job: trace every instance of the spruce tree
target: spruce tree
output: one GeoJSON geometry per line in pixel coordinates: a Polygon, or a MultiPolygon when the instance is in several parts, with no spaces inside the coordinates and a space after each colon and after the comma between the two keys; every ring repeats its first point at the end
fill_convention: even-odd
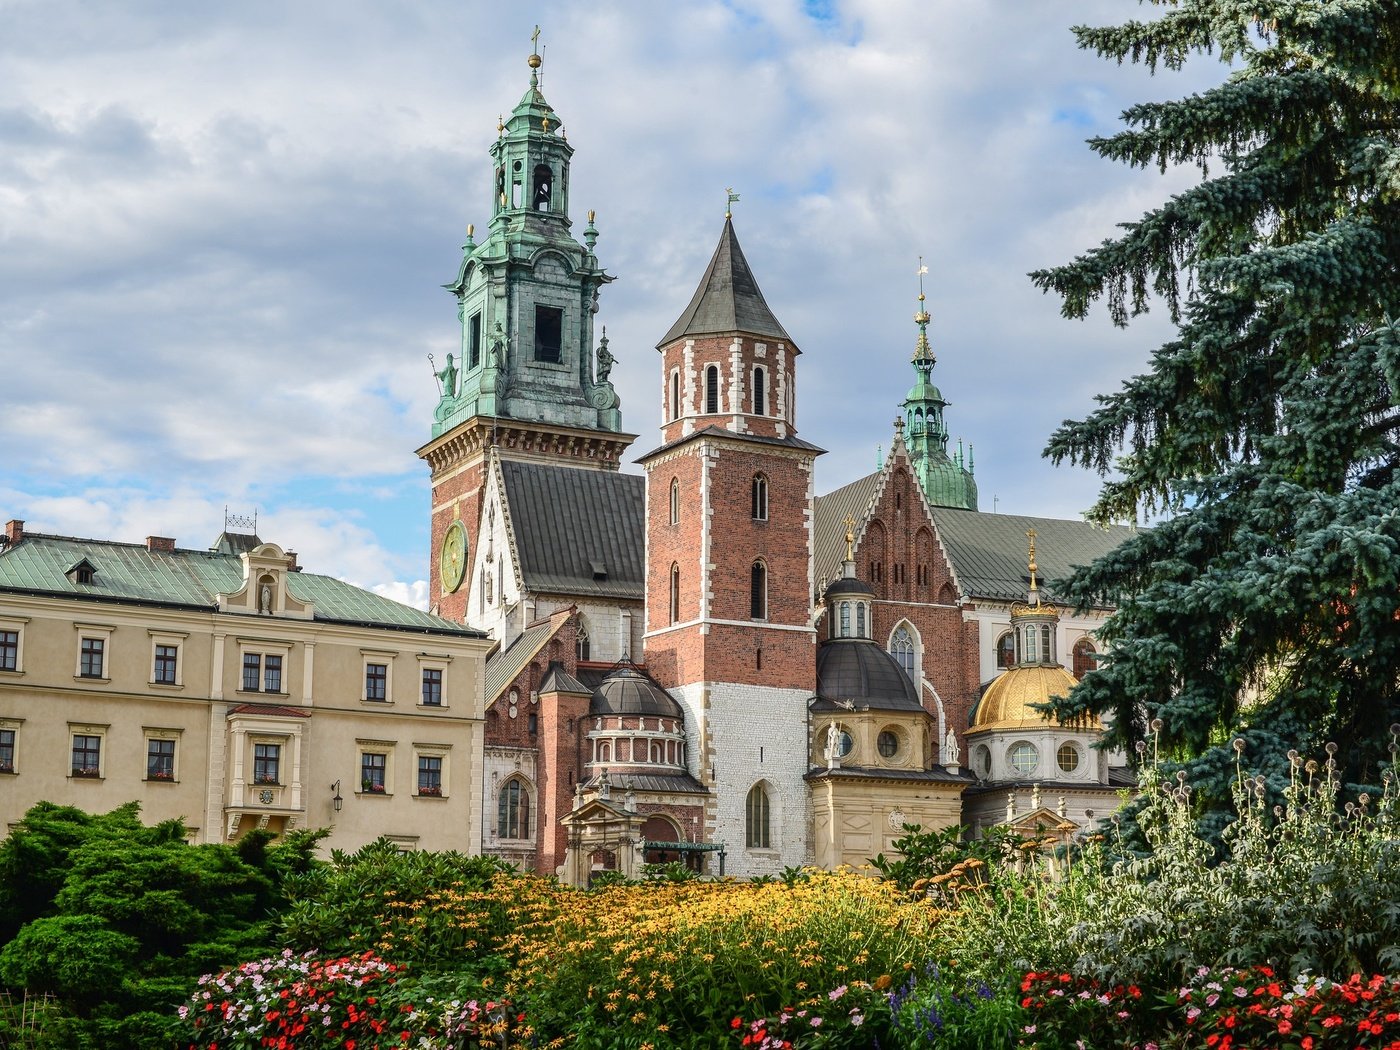
{"type": "Polygon", "coordinates": [[[1047,457],[1093,468],[1106,478],[1090,518],[1105,524],[1155,512],[1164,519],[1066,583],[1072,601],[1118,606],[1101,633],[1112,648],[1100,668],[1056,706],[1061,716],[1110,713],[1109,743],[1131,748],[1151,735],[1219,800],[1235,768],[1237,737],[1247,766],[1282,777],[1290,748],[1320,757],[1327,741],[1338,744],[1337,763],[1354,784],[1377,784],[1392,759],[1393,726],[1400,714],[1400,272],[1400,1],[1377,0],[1156,0],[1156,17],[1111,28],[1075,28],[1079,45],[1109,59],[1143,64],[1153,74],[1213,55],[1229,67],[1220,86],[1179,100],[1134,106],[1123,114],[1125,131],[1089,143],[1102,156],[1139,167],[1198,164],[1201,180],[1067,265],[1030,275],[1040,288],[1062,296],[1064,316],[1081,319],[1100,298],[1119,326],[1158,303],[1170,312],[1176,336],[1154,352],[1148,370],[1105,397],[1085,420],[1065,422],[1049,441],[1047,457]]]}

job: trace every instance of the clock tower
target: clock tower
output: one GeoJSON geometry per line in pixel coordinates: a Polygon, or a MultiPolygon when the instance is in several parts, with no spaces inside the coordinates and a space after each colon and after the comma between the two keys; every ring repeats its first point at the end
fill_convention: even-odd
{"type": "Polygon", "coordinates": [[[431,427],[431,440],[416,452],[431,468],[433,572],[430,576],[430,607],[452,620],[466,621],[466,577],[481,530],[482,495],[492,459],[511,459],[616,471],[634,436],[622,432],[620,401],[608,377],[613,363],[604,331],[594,335],[600,288],[611,280],[595,254],[598,231],[590,211],[581,243],[574,239],[569,211],[569,168],[573,151],[560,120],[539,89],[540,54],[529,55],[530,86],[509,117],[499,123],[491,153],[490,222],[480,243],[470,225],[456,277],[445,286],[455,297],[461,334],[459,348],[436,373],[440,392],[431,427]]]}

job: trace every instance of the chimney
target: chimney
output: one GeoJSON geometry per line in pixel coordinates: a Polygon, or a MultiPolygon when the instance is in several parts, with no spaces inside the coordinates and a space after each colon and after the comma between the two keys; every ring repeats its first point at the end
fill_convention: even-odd
{"type": "Polygon", "coordinates": [[[301,572],[302,568],[298,563],[298,557],[297,552],[288,550],[286,553],[288,571],[295,572],[301,572]]]}
{"type": "Polygon", "coordinates": [[[174,538],[155,536],[149,536],[145,539],[148,552],[154,552],[169,553],[174,551],[176,542],[174,538]]]}
{"type": "Polygon", "coordinates": [[[12,519],[5,524],[5,539],[6,545],[14,545],[19,543],[23,538],[25,521],[17,519],[12,519]]]}

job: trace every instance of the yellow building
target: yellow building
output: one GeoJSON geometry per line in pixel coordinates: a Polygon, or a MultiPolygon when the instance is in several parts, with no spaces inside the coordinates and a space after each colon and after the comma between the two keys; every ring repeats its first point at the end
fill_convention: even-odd
{"type": "Polygon", "coordinates": [[[10,521],[0,539],[0,822],[6,830],[31,806],[42,800],[99,812],[136,799],[147,821],[182,818],[195,842],[231,841],[251,829],[330,828],[327,846],[352,849],[385,834],[407,848],[476,850],[480,842],[484,662],[491,643],[479,633],[332,578],[302,572],[294,555],[251,535],[225,532],[212,550],[179,549],[171,538],[151,537],[142,545],[24,533],[21,521],[10,521]]]}

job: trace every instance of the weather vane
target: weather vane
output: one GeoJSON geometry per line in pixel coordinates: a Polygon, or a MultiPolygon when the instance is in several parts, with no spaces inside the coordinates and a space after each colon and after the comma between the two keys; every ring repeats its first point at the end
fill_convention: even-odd
{"type": "Polygon", "coordinates": [[[740,200],[740,195],[734,191],[731,186],[726,189],[727,198],[725,215],[726,219],[732,218],[732,204],[740,200]]]}

